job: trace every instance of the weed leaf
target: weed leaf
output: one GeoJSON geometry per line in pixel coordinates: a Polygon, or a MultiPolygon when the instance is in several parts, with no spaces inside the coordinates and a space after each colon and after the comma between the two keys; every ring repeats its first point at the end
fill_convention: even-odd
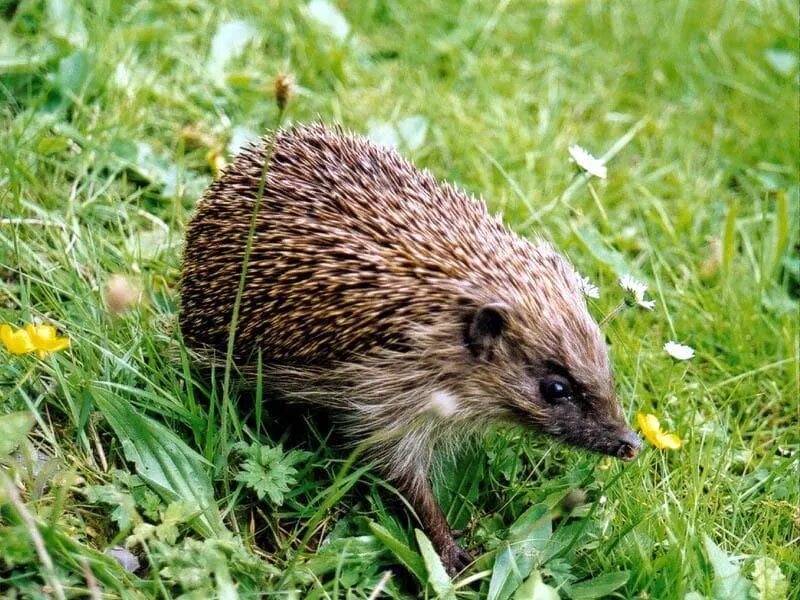
{"type": "Polygon", "coordinates": [[[420,115],[414,115],[397,121],[397,130],[406,147],[410,151],[417,150],[424,142],[426,137],[428,126],[428,119],[420,115]]]}
{"type": "Polygon", "coordinates": [[[34,417],[32,413],[26,412],[13,412],[0,417],[0,458],[5,457],[12,453],[25,438],[32,427],[34,422],[34,417]]]}
{"type": "Polygon", "coordinates": [[[345,40],[350,30],[349,24],[346,18],[336,6],[327,0],[311,0],[306,8],[307,14],[333,37],[340,42],[345,40]]]}
{"type": "Polygon", "coordinates": [[[569,595],[572,600],[592,600],[600,598],[604,598],[628,582],[630,575],[629,571],[620,571],[603,574],[591,579],[570,585],[569,588],[569,595]]]}
{"type": "Polygon", "coordinates": [[[428,575],[428,580],[437,598],[449,600],[455,600],[455,593],[450,578],[446,572],[439,556],[434,549],[430,541],[421,530],[415,530],[416,537],[424,562],[428,575]]]}
{"type": "Polygon", "coordinates": [[[489,592],[489,598],[495,598],[499,600],[505,600],[509,598],[531,572],[537,560],[541,558],[541,553],[545,548],[552,534],[552,525],[548,505],[541,503],[533,506],[526,510],[512,525],[509,529],[507,542],[502,550],[496,556],[489,592]]]}
{"type": "Polygon", "coordinates": [[[79,50],[60,60],[58,66],[54,81],[64,97],[68,98],[70,95],[79,96],[87,84],[91,74],[92,62],[90,55],[85,50],[79,50]]]}
{"type": "Polygon", "coordinates": [[[172,432],[161,424],[137,412],[126,402],[118,398],[112,400],[103,394],[95,394],[95,401],[121,442],[125,457],[135,464],[138,475],[167,502],[182,501],[193,507],[199,514],[190,523],[196,531],[206,537],[222,533],[225,529],[214,498],[211,482],[202,465],[203,459],[172,432]]]}
{"type": "Polygon", "coordinates": [[[751,585],[741,573],[738,565],[732,560],[730,556],[705,535],[704,542],[708,559],[714,571],[713,597],[718,600],[747,600],[750,596],[751,585]]]}
{"type": "Polygon", "coordinates": [[[619,276],[632,273],[639,279],[642,279],[630,266],[622,253],[615,249],[606,241],[601,236],[595,227],[583,227],[579,228],[573,226],[573,230],[583,245],[592,255],[595,259],[610,269],[619,276]]]}
{"type": "Polygon", "coordinates": [[[779,74],[786,76],[790,75],[797,67],[800,62],[796,53],[790,51],[773,48],[765,51],[764,56],[769,65],[779,74]]]}
{"type": "Polygon", "coordinates": [[[522,583],[523,578],[518,569],[516,564],[515,557],[508,542],[504,541],[496,555],[492,575],[490,582],[487,600],[507,600],[522,583]]]}
{"type": "Polygon", "coordinates": [[[513,600],[559,600],[560,597],[556,589],[544,582],[539,571],[534,571],[522,585],[518,589],[514,595],[513,600]]]}
{"type": "Polygon", "coordinates": [[[49,0],[47,3],[48,23],[50,30],[54,36],[63,40],[75,47],[82,48],[86,46],[88,39],[88,35],[87,30],[83,21],[73,2],[66,0],[49,0]]]}
{"type": "Polygon", "coordinates": [[[210,52],[207,64],[208,74],[219,84],[224,83],[225,68],[230,61],[241,55],[249,42],[255,37],[256,31],[252,25],[242,20],[234,20],[220,24],[212,39],[210,52]]]}
{"type": "Polygon", "coordinates": [[[788,582],[779,565],[774,559],[767,557],[763,557],[755,560],[753,572],[753,584],[757,591],[756,597],[760,600],[786,600],[788,597],[788,582]]]}

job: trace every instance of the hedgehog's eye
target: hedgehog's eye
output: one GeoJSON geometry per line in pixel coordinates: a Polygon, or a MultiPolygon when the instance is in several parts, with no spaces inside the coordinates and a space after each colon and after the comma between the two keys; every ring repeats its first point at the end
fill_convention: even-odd
{"type": "Polygon", "coordinates": [[[552,403],[567,400],[573,396],[573,392],[571,384],[566,378],[556,375],[552,375],[543,379],[540,384],[540,391],[545,400],[552,403]]]}

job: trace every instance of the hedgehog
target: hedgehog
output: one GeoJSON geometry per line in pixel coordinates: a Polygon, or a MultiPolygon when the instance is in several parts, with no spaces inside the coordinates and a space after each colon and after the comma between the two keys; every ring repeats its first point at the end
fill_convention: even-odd
{"type": "Polygon", "coordinates": [[[321,123],[282,129],[243,150],[200,199],[186,232],[181,278],[180,327],[188,347],[203,351],[226,352],[232,334],[232,354],[237,366],[260,361],[264,384],[273,397],[320,407],[336,419],[349,439],[362,445],[381,473],[405,496],[450,574],[468,567],[470,555],[459,546],[432,491],[431,477],[441,456],[454,453],[491,424],[512,424],[582,448],[628,460],[636,457],[642,442],[628,425],[615,392],[604,336],[588,311],[579,275],[567,259],[541,238],[528,240],[505,227],[480,200],[412,165],[394,150],[321,123]]]}

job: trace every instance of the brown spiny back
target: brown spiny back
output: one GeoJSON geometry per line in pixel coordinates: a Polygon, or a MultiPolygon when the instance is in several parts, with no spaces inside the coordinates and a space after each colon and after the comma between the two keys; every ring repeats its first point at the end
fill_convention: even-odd
{"type": "MultiPolygon", "coordinates": [[[[450,311],[476,291],[487,299],[515,297],[536,315],[543,306],[529,295],[550,252],[512,234],[488,214],[483,203],[448,184],[440,184],[427,172],[418,170],[394,151],[317,124],[277,132],[256,223],[246,282],[240,308],[235,347],[237,356],[246,357],[259,347],[265,360],[322,363],[364,354],[375,348],[404,348],[411,324],[433,324],[438,313],[450,311]]],[[[201,200],[187,231],[182,277],[181,330],[190,342],[224,349],[242,268],[242,260],[269,145],[266,139],[242,152],[201,200]]],[[[555,258],[552,267],[562,268],[555,258]]]]}

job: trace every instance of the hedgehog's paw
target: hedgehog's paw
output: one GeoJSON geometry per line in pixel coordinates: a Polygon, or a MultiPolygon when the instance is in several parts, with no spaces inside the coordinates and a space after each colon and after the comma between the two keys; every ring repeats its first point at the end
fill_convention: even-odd
{"type": "Polygon", "coordinates": [[[473,557],[456,543],[452,542],[443,548],[440,554],[443,564],[446,570],[451,577],[456,576],[467,568],[473,561],[473,557]]]}

